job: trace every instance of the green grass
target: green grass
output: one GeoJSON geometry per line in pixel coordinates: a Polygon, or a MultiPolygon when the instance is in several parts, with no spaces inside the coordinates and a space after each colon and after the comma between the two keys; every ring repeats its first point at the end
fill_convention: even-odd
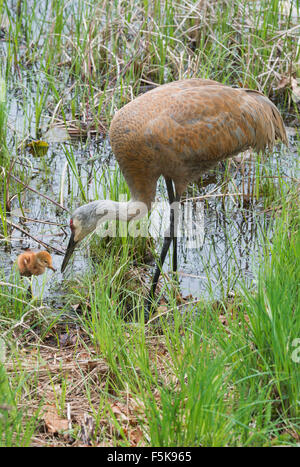
{"type": "Polygon", "coordinates": [[[293,344],[300,332],[299,313],[299,289],[296,285],[300,276],[299,262],[300,244],[299,211],[292,216],[290,212],[285,212],[277,224],[277,229],[271,244],[266,247],[263,271],[259,271],[258,292],[254,297],[247,294],[249,319],[254,341],[261,359],[268,373],[268,379],[273,382],[273,391],[278,397],[283,413],[295,419],[299,414],[299,399],[298,401],[300,379],[298,362],[292,358],[293,344]]]}
{"type": "MultiPolygon", "coordinates": [[[[267,244],[259,260],[259,271],[256,278],[256,287],[250,289],[242,287],[234,303],[221,303],[217,307],[205,304],[188,307],[183,314],[181,307],[174,305],[165,316],[154,317],[152,322],[145,326],[142,319],[136,324],[125,324],[119,293],[123,286],[116,280],[111,286],[107,279],[113,276],[115,265],[110,255],[97,265],[95,281],[86,280],[90,290],[75,288],[76,300],[84,304],[88,300],[79,317],[82,326],[90,337],[99,358],[104,358],[108,365],[111,385],[116,396],[126,390],[132,398],[141,401],[145,409],[144,418],[139,421],[149,437],[149,444],[157,446],[265,446],[275,444],[293,444],[299,430],[299,362],[293,358],[293,343],[299,334],[299,290],[295,286],[300,276],[297,259],[300,247],[299,224],[299,212],[291,210],[291,206],[286,206],[278,219],[272,241],[267,244]],[[160,344],[167,350],[163,356],[156,348],[160,344]],[[156,335],[154,323],[159,324],[160,336],[156,335]]],[[[143,307],[143,301],[137,296],[139,308],[143,307]]],[[[128,258],[125,252],[124,261],[128,258]]]]}
{"type": "Polygon", "coordinates": [[[6,374],[4,365],[0,362],[0,445],[2,447],[25,447],[31,445],[31,439],[37,426],[37,419],[38,413],[36,413],[31,417],[27,416],[25,411],[19,409],[17,405],[18,399],[23,391],[22,387],[28,377],[25,372],[19,373],[14,382],[16,385],[15,387],[10,383],[8,375],[6,374]]]}
{"type": "MultiPolygon", "coordinates": [[[[299,325],[299,190],[298,165],[287,164],[281,147],[269,161],[259,154],[241,164],[226,163],[217,194],[226,213],[226,266],[219,255],[218,235],[206,255],[200,248],[197,261],[203,268],[209,299],[178,301],[173,283],[166,275],[161,282],[162,301],[149,323],[144,324],[144,298],[149,287],[150,267],[143,262],[149,251],[154,257],[158,246],[147,239],[122,236],[102,239],[96,236],[81,246],[82,254],[89,252],[90,262],[87,271],[79,269],[69,281],[64,275],[61,302],[44,303],[42,298],[28,300],[26,279],[21,279],[7,259],[19,253],[21,245],[10,220],[54,247],[66,246],[62,228],[53,235],[46,227],[25,223],[18,214],[9,219],[10,209],[19,209],[23,217],[37,217],[64,225],[70,216],[57,203],[72,211],[74,207],[96,198],[129,199],[129,191],[121,171],[113,166],[107,143],[102,143],[101,134],[108,128],[114,112],[152,84],[193,77],[210,78],[231,85],[260,89],[279,107],[288,125],[293,127],[299,116],[299,107],[292,93],[291,77],[300,79],[298,29],[300,2],[260,1],[183,2],[137,1],[68,2],[57,0],[11,2],[0,1],[1,50],[0,73],[0,260],[0,378],[0,445],[7,446],[49,445],[162,446],[262,446],[299,444],[299,325]],[[249,259],[255,266],[253,276],[244,275],[237,256],[239,247],[233,234],[236,215],[244,216],[246,225],[261,226],[261,234],[251,241],[249,259]],[[59,125],[74,129],[78,140],[50,143],[49,153],[36,158],[28,152],[27,143],[32,138],[43,139],[48,129],[59,125]],[[54,425],[63,420],[68,427],[53,433],[47,420],[50,405],[56,416],[54,425]],[[253,223],[247,216],[250,210],[255,214],[253,223]],[[50,199],[38,197],[39,192],[50,199]]],[[[206,211],[219,212],[220,206],[213,196],[204,200],[206,211]]],[[[194,198],[207,193],[195,186],[188,190],[194,198]]],[[[52,289],[54,296],[62,290],[53,278],[52,289]]],[[[290,155],[299,159],[299,150],[290,155]]]]}
{"type": "Polygon", "coordinates": [[[26,76],[35,88],[32,97],[35,109],[28,107],[34,121],[35,131],[31,136],[38,136],[41,126],[47,122],[46,114],[55,112],[55,116],[64,120],[72,108],[73,116],[79,114],[93,121],[96,126],[100,122],[109,122],[115,110],[139,92],[140,87],[150,82],[161,83],[188,77],[206,77],[230,84],[240,84],[246,87],[259,88],[285,106],[292,105],[290,84],[274,93],[281,78],[300,74],[297,65],[300,52],[293,14],[300,10],[299,1],[285,2],[285,11],[278,0],[255,2],[236,2],[226,1],[213,5],[196,6],[192,3],[146,2],[84,2],[64,4],[62,0],[44,1],[50,7],[40,12],[33,2],[20,2],[18,15],[10,1],[1,3],[0,12],[8,39],[6,46],[6,60],[2,64],[2,77],[7,80],[9,91],[14,76],[18,79],[30,69],[33,73],[26,76]]]}

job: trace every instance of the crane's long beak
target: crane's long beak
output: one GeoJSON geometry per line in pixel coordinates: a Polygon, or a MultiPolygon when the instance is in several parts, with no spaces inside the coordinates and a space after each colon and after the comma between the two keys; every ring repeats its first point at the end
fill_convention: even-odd
{"type": "Polygon", "coordinates": [[[65,272],[64,271],[71,257],[78,242],[75,242],[74,239],[74,234],[72,233],[70,237],[69,243],[65,254],[61,268],[61,272],[65,272]]]}

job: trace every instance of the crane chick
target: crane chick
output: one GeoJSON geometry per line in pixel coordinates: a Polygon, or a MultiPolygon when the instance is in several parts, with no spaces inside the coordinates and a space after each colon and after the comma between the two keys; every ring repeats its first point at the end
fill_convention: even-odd
{"type": "Polygon", "coordinates": [[[46,268],[56,271],[52,263],[52,258],[50,254],[46,251],[41,251],[36,253],[28,249],[23,253],[18,256],[17,261],[17,265],[21,276],[31,277],[33,275],[40,275],[44,273],[46,268]]]}

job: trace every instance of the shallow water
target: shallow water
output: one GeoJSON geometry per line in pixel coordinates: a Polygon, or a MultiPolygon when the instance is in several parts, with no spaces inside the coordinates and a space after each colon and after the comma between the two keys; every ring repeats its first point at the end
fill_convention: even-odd
{"type": "MultiPolygon", "coordinates": [[[[214,182],[203,188],[194,188],[193,197],[213,192],[211,197],[206,198],[204,205],[204,231],[197,248],[189,248],[188,238],[180,238],[178,242],[178,265],[182,296],[191,294],[195,297],[219,297],[230,292],[241,278],[251,281],[257,264],[257,258],[263,238],[261,233],[266,231],[272,236],[272,223],[266,214],[262,212],[262,201],[248,207],[240,207],[237,196],[226,196],[224,210],[220,188],[224,178],[224,171],[221,166],[215,173],[214,182]]],[[[78,200],[78,188],[73,175],[67,167],[64,147],[72,147],[79,168],[88,201],[103,196],[115,167],[115,162],[107,140],[82,143],[50,143],[48,153],[41,158],[34,157],[27,152],[20,160],[28,165],[32,166],[29,186],[59,203],[61,186],[63,178],[63,204],[70,211],[83,202],[78,200]]],[[[25,229],[28,228],[31,235],[46,243],[51,247],[63,252],[67,245],[69,232],[68,225],[70,214],[31,191],[27,190],[22,195],[22,204],[28,218],[46,221],[54,224],[42,224],[38,222],[25,222],[20,216],[19,203],[17,197],[12,204],[12,214],[11,221],[25,229]]],[[[58,272],[48,271],[46,275],[34,279],[34,289],[39,296],[42,290],[44,300],[63,301],[63,283],[65,278],[82,275],[90,266],[86,245],[76,251],[73,258],[64,275],[59,272],[63,257],[56,251],[52,252],[54,266],[58,272]]],[[[297,152],[297,143],[291,136],[289,149],[280,146],[268,161],[271,170],[276,174],[280,174],[290,184],[290,178],[300,176],[297,152]]],[[[26,247],[34,250],[43,249],[32,239],[14,228],[9,248],[0,247],[0,260],[8,280],[11,273],[15,259],[26,247]]],[[[251,163],[248,175],[246,170],[244,181],[239,170],[228,186],[229,193],[240,192],[243,184],[253,175],[251,163]]],[[[158,199],[166,198],[164,183],[160,181],[157,194],[158,199]]],[[[169,254],[165,267],[168,271],[169,254]]],[[[160,241],[156,240],[158,250],[160,241]]]]}
{"type": "MultiPolygon", "coordinates": [[[[108,198],[113,185],[112,176],[116,163],[107,140],[99,138],[80,143],[76,141],[63,141],[61,130],[55,129],[51,136],[47,154],[41,157],[34,157],[28,149],[20,150],[20,142],[35,136],[35,110],[37,85],[47,84],[44,74],[36,69],[33,61],[33,68],[27,70],[21,67],[21,77],[16,73],[7,84],[8,120],[8,146],[13,156],[18,155],[17,165],[23,168],[29,187],[63,205],[68,211],[64,210],[32,191],[26,189],[19,193],[26,216],[39,222],[25,221],[20,215],[20,204],[17,196],[13,200],[11,221],[29,232],[34,237],[46,243],[50,248],[56,273],[49,271],[46,275],[34,279],[36,293],[42,292],[45,300],[56,299],[61,302],[64,296],[63,285],[65,278],[81,275],[91,266],[86,245],[77,250],[64,276],[60,271],[63,256],[59,252],[63,253],[68,243],[70,213],[74,208],[83,203],[77,183],[67,162],[66,151],[73,152],[87,200],[91,201],[103,196],[108,198]],[[45,220],[51,224],[39,223],[45,220]]],[[[262,236],[268,226],[268,237],[272,236],[272,223],[267,214],[263,213],[263,200],[241,207],[234,193],[243,192],[248,183],[252,185],[254,173],[252,164],[246,167],[244,177],[239,169],[226,188],[233,196],[227,196],[223,202],[221,186],[224,180],[224,165],[220,163],[220,167],[215,173],[214,180],[204,188],[195,187],[186,194],[188,198],[212,194],[205,199],[201,228],[200,243],[197,248],[189,248],[187,238],[179,238],[178,247],[179,251],[178,264],[182,294],[217,298],[230,292],[241,278],[251,282],[263,240],[262,236]]],[[[288,185],[292,178],[299,178],[299,165],[298,144],[296,136],[291,131],[289,149],[279,146],[268,161],[271,177],[281,176],[288,185]]],[[[0,261],[6,277],[10,280],[16,258],[26,248],[43,249],[36,241],[14,228],[7,244],[0,240],[0,261]]],[[[44,7],[44,2],[33,2],[37,24],[33,23],[33,39],[42,40],[39,36],[40,26],[37,22],[46,20],[50,10],[44,7]]],[[[41,140],[46,138],[48,125],[52,118],[45,105],[41,140]]],[[[161,181],[158,185],[157,200],[166,199],[165,185],[161,181]]],[[[5,56],[9,43],[4,40],[1,44],[1,56],[5,56]]],[[[76,2],[70,2],[66,8],[76,8],[76,2]]],[[[164,267],[167,271],[170,263],[169,256],[164,267]]],[[[235,167],[232,163],[231,174],[235,173],[235,167]]],[[[11,2],[13,11],[17,7],[11,2]]],[[[47,99],[51,100],[51,90],[47,99]]],[[[157,241],[157,251],[161,242],[157,241]]]]}

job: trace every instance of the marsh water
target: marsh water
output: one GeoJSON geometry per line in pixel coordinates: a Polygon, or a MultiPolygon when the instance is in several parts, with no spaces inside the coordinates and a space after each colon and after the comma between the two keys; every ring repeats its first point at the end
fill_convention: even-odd
{"type": "MultiPolygon", "coordinates": [[[[44,74],[37,69],[28,67],[19,75],[17,71],[7,84],[7,100],[8,122],[7,140],[10,153],[16,167],[23,172],[23,184],[13,185],[16,191],[8,193],[12,200],[9,220],[22,229],[12,228],[9,238],[0,242],[0,260],[7,282],[13,281],[14,262],[26,247],[35,250],[44,249],[35,239],[42,241],[51,252],[56,273],[50,271],[45,275],[34,279],[35,288],[42,293],[44,300],[63,302],[63,286],[65,280],[84,273],[91,265],[87,242],[76,252],[64,276],[60,272],[63,255],[68,241],[70,212],[83,202],[78,181],[72,170],[72,160],[75,164],[87,202],[101,197],[109,198],[119,178],[114,179],[116,164],[107,137],[95,135],[83,141],[68,139],[66,131],[53,122],[53,116],[45,107],[41,121],[41,135],[36,135],[36,123],[37,89],[40,83],[47,83],[44,74]],[[50,143],[47,152],[43,155],[34,156],[27,145],[31,137],[50,143]]],[[[251,283],[258,266],[259,253],[265,240],[272,237],[272,219],[264,204],[263,192],[252,202],[259,164],[267,166],[258,183],[269,185],[268,190],[278,191],[280,183],[290,184],[294,180],[299,178],[299,138],[293,127],[288,131],[290,144],[288,148],[278,145],[270,157],[256,165],[250,158],[240,167],[240,157],[230,164],[229,170],[223,162],[214,172],[207,175],[199,184],[189,188],[186,197],[194,206],[198,197],[203,205],[200,242],[196,247],[191,247],[184,235],[178,242],[179,255],[178,264],[181,292],[185,296],[216,298],[229,294],[241,279],[251,283]]],[[[166,189],[161,179],[158,184],[157,200],[166,199],[166,189]]],[[[37,20],[45,21],[43,7],[39,6],[35,12],[37,20]]],[[[38,24],[33,23],[33,37],[41,41],[38,24]]],[[[3,58],[9,42],[3,41],[1,45],[3,58]]],[[[162,239],[157,238],[156,249],[160,250],[162,239]]],[[[168,256],[164,270],[169,270],[170,260],[168,256]]],[[[47,89],[47,99],[51,101],[51,89],[47,89]]],[[[154,266],[148,266],[149,277],[154,266]]]]}
{"type": "MultiPolygon", "coordinates": [[[[106,138],[92,139],[88,141],[50,142],[48,152],[40,157],[33,156],[28,150],[19,155],[18,163],[24,165],[24,172],[28,173],[27,184],[36,191],[25,189],[20,194],[23,213],[20,208],[20,199],[16,196],[12,203],[10,221],[28,231],[33,238],[16,229],[12,229],[10,242],[0,247],[0,258],[7,280],[11,280],[11,274],[17,256],[27,247],[36,251],[44,248],[33,239],[39,239],[49,246],[57,272],[48,271],[46,275],[34,279],[34,287],[38,295],[42,294],[45,301],[63,303],[63,280],[82,275],[91,265],[88,252],[88,242],[75,252],[73,259],[63,276],[60,271],[64,251],[68,241],[70,212],[83,202],[79,195],[78,185],[66,159],[66,151],[72,151],[77,164],[87,200],[110,196],[110,183],[116,168],[116,163],[110,148],[109,142],[106,138]],[[62,209],[47,199],[41,197],[40,193],[63,205],[67,210],[62,209]]],[[[179,238],[178,245],[179,250],[178,263],[181,291],[183,296],[218,298],[231,292],[241,279],[250,283],[257,268],[259,253],[267,233],[270,239],[272,235],[272,219],[263,207],[263,199],[250,203],[245,203],[245,197],[237,194],[245,192],[245,184],[253,185],[255,176],[254,163],[249,160],[243,173],[239,168],[239,161],[231,164],[229,171],[231,177],[224,194],[225,165],[221,164],[218,169],[204,177],[207,186],[195,185],[185,194],[188,200],[202,196],[203,210],[202,235],[197,246],[193,248],[185,236],[179,238]]],[[[268,164],[275,188],[279,176],[288,184],[299,175],[298,168],[297,143],[291,131],[289,149],[279,145],[264,164],[268,164]]],[[[163,180],[159,180],[157,199],[167,199],[163,180]]],[[[16,111],[13,118],[17,121],[22,121],[23,116],[16,111]]],[[[157,251],[161,246],[161,239],[155,238],[157,251]]],[[[169,270],[170,254],[164,269],[169,270]]],[[[55,139],[55,132],[51,135],[50,139],[55,139]]],[[[57,129],[58,139],[62,136],[57,129]]],[[[149,266],[149,276],[152,270],[149,266]]]]}

